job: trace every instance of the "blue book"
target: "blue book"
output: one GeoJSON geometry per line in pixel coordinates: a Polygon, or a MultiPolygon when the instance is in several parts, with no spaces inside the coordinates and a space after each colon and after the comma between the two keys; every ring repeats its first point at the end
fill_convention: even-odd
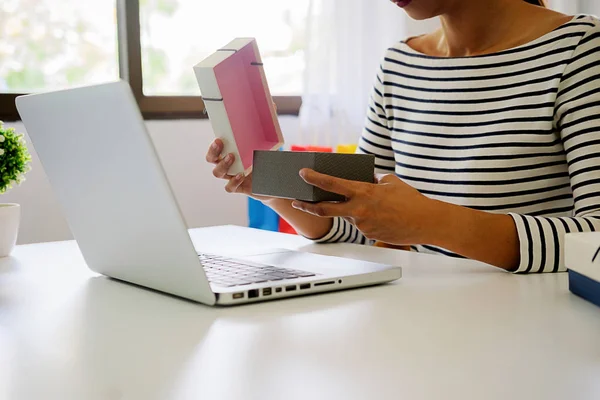
{"type": "Polygon", "coordinates": [[[565,244],[565,261],[566,265],[569,270],[569,288],[572,293],[600,306],[600,233],[578,233],[574,234],[567,234],[565,244]]]}
{"type": "Polygon", "coordinates": [[[569,270],[569,288],[572,293],[591,302],[600,307],[600,282],[594,280],[572,270],[569,270]]]}

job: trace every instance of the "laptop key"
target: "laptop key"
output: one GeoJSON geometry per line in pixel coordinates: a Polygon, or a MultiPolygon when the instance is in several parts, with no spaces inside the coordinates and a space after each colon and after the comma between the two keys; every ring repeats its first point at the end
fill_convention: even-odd
{"type": "Polygon", "coordinates": [[[248,277],[245,278],[254,279],[267,279],[268,281],[269,275],[261,274],[256,274],[256,275],[248,277]]]}
{"type": "Polygon", "coordinates": [[[283,277],[281,278],[288,279],[297,278],[298,276],[293,274],[285,273],[274,273],[270,275],[276,276],[283,277]]]}
{"type": "Polygon", "coordinates": [[[226,262],[223,264],[228,266],[235,267],[239,267],[244,265],[236,262],[226,262]]]}
{"type": "Polygon", "coordinates": [[[308,273],[306,271],[294,270],[290,270],[292,271],[287,271],[289,272],[299,276],[302,274],[308,273]]]}
{"type": "Polygon", "coordinates": [[[241,280],[248,281],[254,283],[258,280],[262,279],[260,278],[262,277],[250,276],[246,276],[241,280]]]}

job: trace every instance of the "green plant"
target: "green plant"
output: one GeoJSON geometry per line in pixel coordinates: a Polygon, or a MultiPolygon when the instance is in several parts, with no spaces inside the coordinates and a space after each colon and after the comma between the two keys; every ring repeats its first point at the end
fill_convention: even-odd
{"type": "Polygon", "coordinates": [[[12,184],[19,184],[24,180],[24,176],[30,169],[31,156],[28,151],[25,141],[22,134],[17,134],[13,128],[4,128],[2,121],[0,121],[0,194],[12,188],[12,184]]]}

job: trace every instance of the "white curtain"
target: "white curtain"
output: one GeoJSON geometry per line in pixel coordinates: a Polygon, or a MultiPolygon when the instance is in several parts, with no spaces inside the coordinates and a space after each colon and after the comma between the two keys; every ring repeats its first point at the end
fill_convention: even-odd
{"type": "Polygon", "coordinates": [[[307,66],[304,78],[303,106],[300,113],[301,130],[298,144],[331,146],[356,143],[363,127],[368,100],[379,64],[386,49],[405,36],[406,18],[404,12],[387,0],[311,0],[307,28],[307,66]]]}
{"type": "Polygon", "coordinates": [[[600,16],[600,2],[597,0],[549,0],[549,6],[553,9],[564,13],[573,15],[576,14],[590,14],[600,16]]]}
{"type": "Polygon", "coordinates": [[[580,12],[579,7],[580,9],[579,0],[549,0],[548,5],[554,10],[562,12],[566,14],[576,14],[580,12]]]}

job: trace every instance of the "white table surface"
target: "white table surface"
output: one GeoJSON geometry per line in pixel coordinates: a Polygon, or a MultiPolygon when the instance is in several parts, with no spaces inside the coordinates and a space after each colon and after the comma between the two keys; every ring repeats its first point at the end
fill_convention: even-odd
{"type": "Polygon", "coordinates": [[[195,243],[203,250],[232,253],[275,246],[403,265],[404,279],[390,285],[231,308],[212,308],[96,276],[87,269],[74,241],[17,247],[12,257],[0,260],[0,399],[220,399],[533,399],[600,399],[600,309],[568,293],[566,274],[515,276],[475,262],[350,245],[316,246],[299,237],[228,227],[192,230],[195,243]]]}

